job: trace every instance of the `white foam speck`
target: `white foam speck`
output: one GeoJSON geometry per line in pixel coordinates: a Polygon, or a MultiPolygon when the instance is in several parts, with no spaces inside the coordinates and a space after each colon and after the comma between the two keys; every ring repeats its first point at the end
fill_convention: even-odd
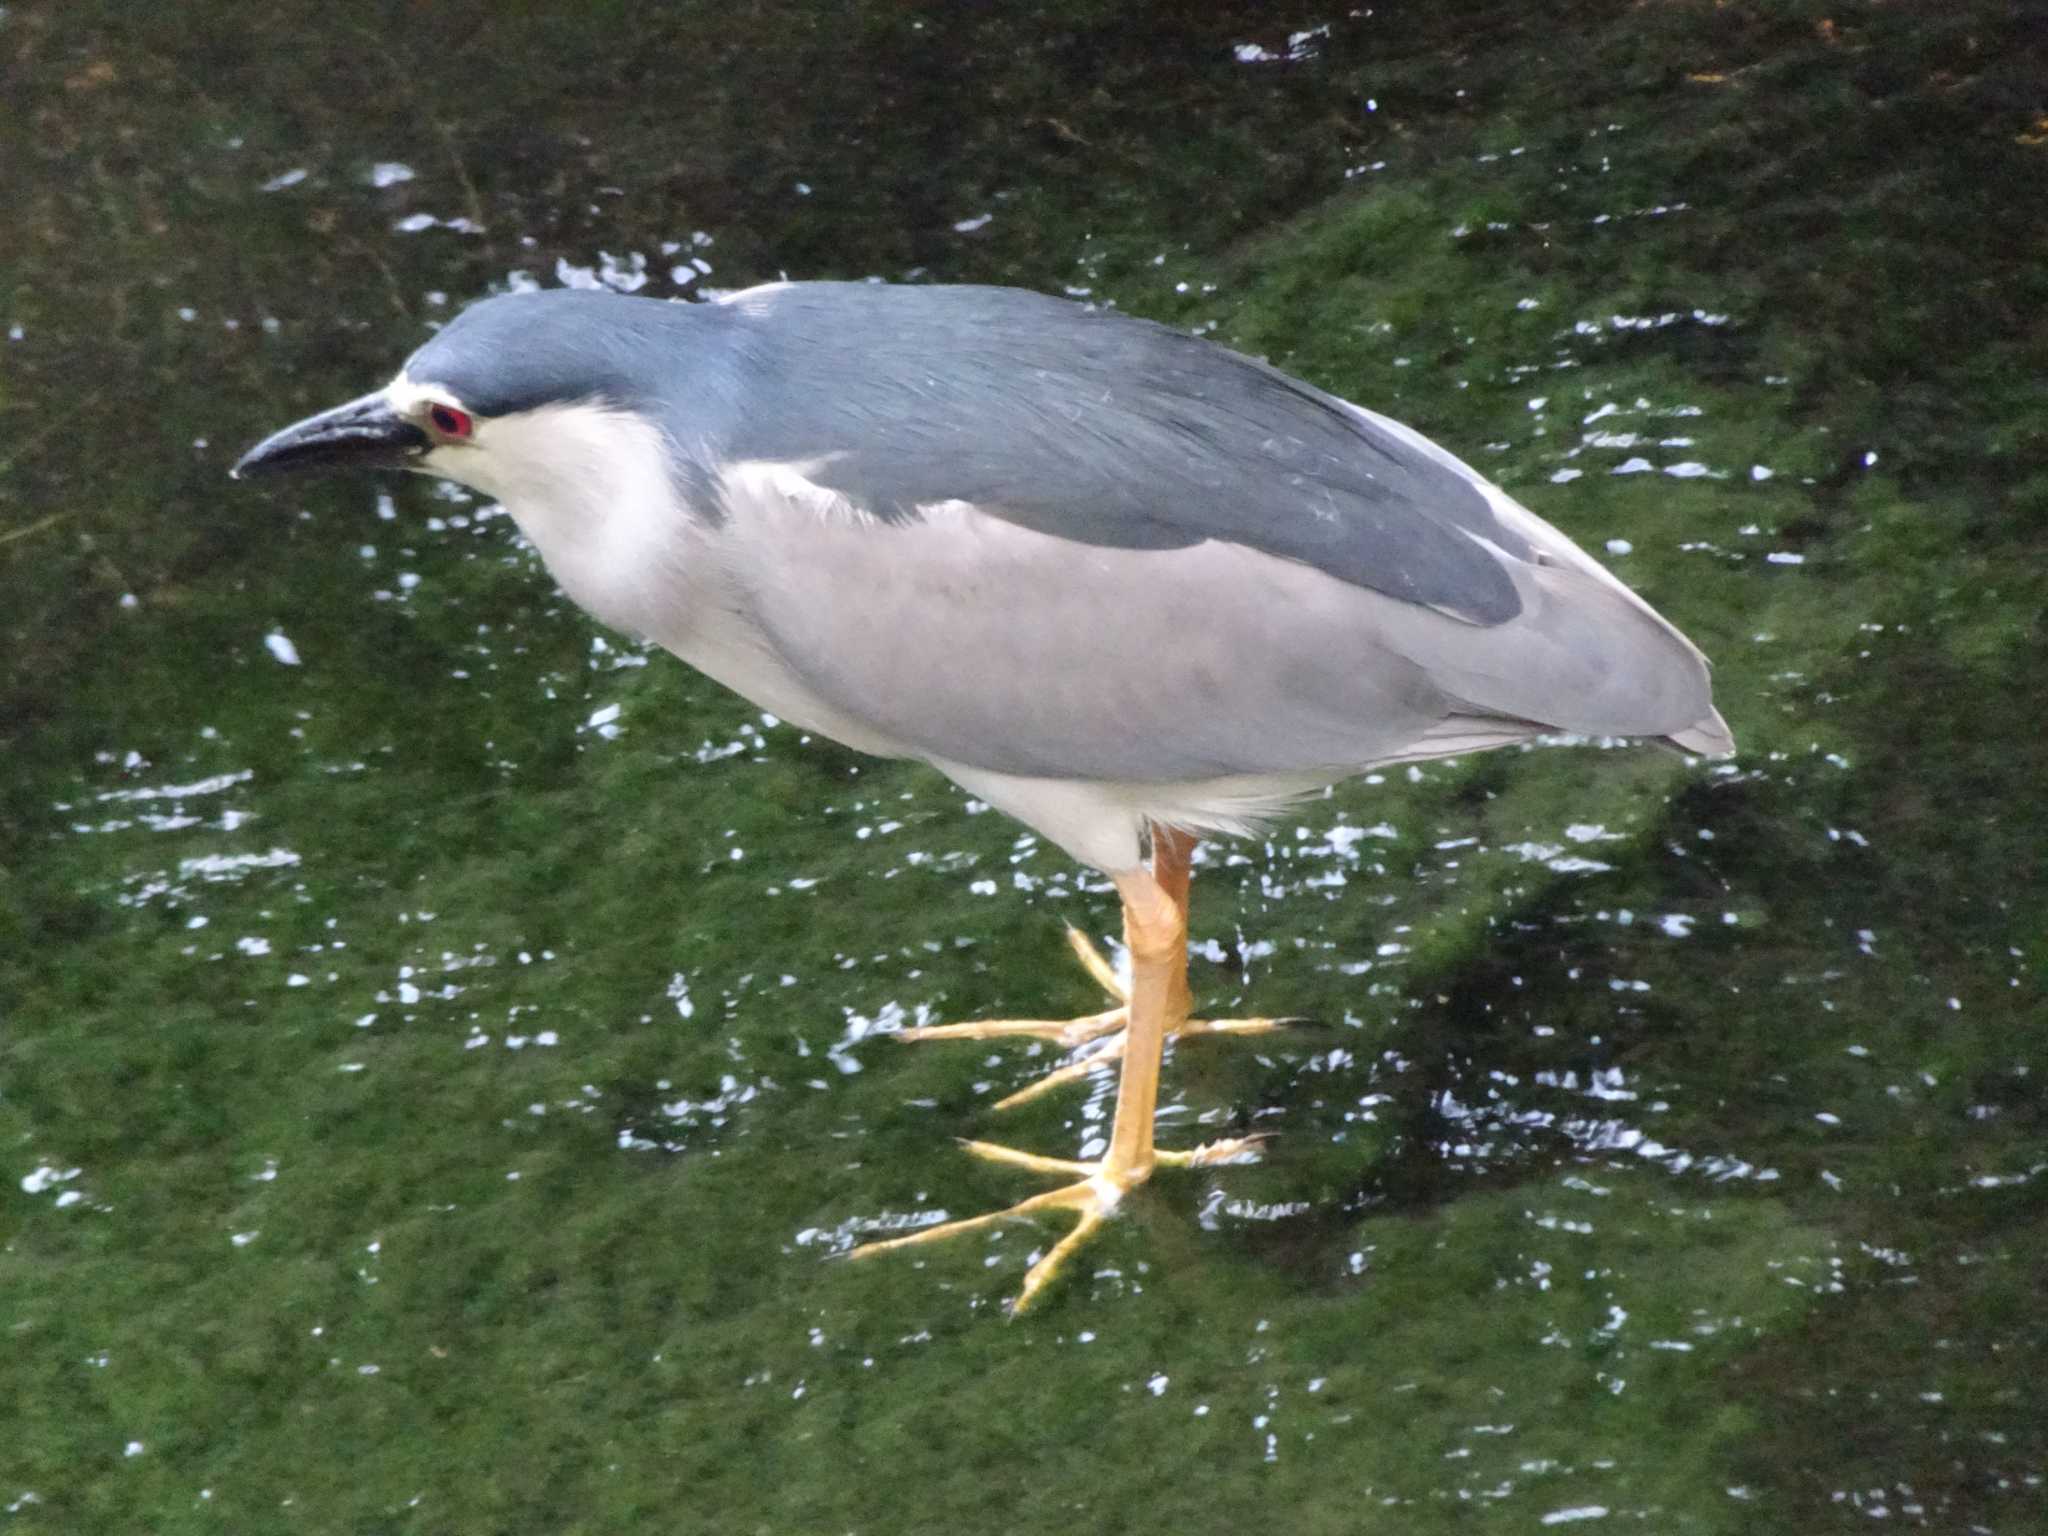
{"type": "Polygon", "coordinates": [[[299,855],[289,850],[275,848],[263,854],[225,855],[206,855],[180,860],[179,871],[181,876],[217,880],[237,878],[246,871],[259,868],[276,868],[297,865],[300,861],[299,855]]]}
{"type": "Polygon", "coordinates": [[[50,1165],[40,1165],[20,1181],[20,1187],[24,1192],[32,1195],[41,1193],[58,1184],[77,1178],[82,1170],[78,1168],[60,1170],[50,1165]]]}

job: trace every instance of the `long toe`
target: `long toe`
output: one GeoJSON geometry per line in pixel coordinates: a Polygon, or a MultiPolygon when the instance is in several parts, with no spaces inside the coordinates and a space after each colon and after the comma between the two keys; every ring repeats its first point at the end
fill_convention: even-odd
{"type": "MultiPolygon", "coordinates": [[[[1068,944],[1084,969],[1117,1003],[1100,1012],[1063,1020],[1014,1018],[911,1027],[897,1031],[894,1038],[903,1043],[994,1040],[1024,1038],[1041,1040],[1082,1053],[1050,1070],[994,1104],[996,1110],[1013,1109],[1123,1060],[1129,1016],[1125,989],[1106,958],[1086,935],[1070,925],[1066,931],[1068,944]]],[[[1255,1018],[1213,1020],[1189,1019],[1168,1025],[1168,1040],[1205,1035],[1246,1035],[1270,1032],[1298,1022],[1289,1018],[1255,1018]]]]}
{"type": "MultiPolygon", "coordinates": [[[[902,1236],[865,1244],[851,1250],[848,1258],[861,1259],[890,1251],[964,1236],[1009,1222],[1061,1211],[1073,1211],[1078,1218],[1075,1226],[1030,1267],[1010,1309],[1013,1316],[1024,1312],[1052,1281],[1068,1259],[1113,1213],[1129,1186],[1096,1172],[1068,1185],[1036,1195],[1000,1211],[939,1224],[902,1236]]],[[[1012,1154],[1003,1160],[1041,1167],[1058,1160],[1030,1158],[1029,1154],[1012,1154]]],[[[1062,1169],[1086,1169],[1088,1165],[1061,1164],[1062,1169]]]]}
{"type": "Polygon", "coordinates": [[[1064,1020],[1032,1019],[1005,1019],[910,1027],[897,1031],[894,1038],[905,1043],[1013,1038],[1034,1038],[1050,1041],[1070,1049],[1125,1028],[1126,1009],[1121,1005],[1103,1012],[1064,1020]]]}
{"type": "MultiPolygon", "coordinates": [[[[1108,1161],[1081,1161],[1050,1157],[983,1141],[964,1141],[961,1147],[978,1158],[1031,1172],[1068,1178],[1073,1181],[991,1213],[943,1222],[903,1235],[866,1243],[851,1250],[847,1257],[858,1259],[964,1236],[1014,1222],[1064,1212],[1074,1212],[1077,1224],[1032,1264],[1011,1306],[1012,1316],[1024,1311],[1043,1293],[1067,1262],[1116,1211],[1126,1195],[1149,1178],[1152,1167],[1119,1167],[1108,1161]]],[[[1188,1151],[1157,1151],[1151,1156],[1158,1167],[1205,1168],[1257,1161],[1263,1136],[1218,1141],[1188,1151]]]]}

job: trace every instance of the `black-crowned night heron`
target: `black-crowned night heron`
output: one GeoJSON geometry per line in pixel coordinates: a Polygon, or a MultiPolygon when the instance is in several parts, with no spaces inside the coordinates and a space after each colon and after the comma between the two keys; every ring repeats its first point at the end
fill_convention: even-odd
{"type": "Polygon", "coordinates": [[[1122,1070],[1111,1139],[1100,1162],[1068,1162],[971,1142],[981,1155],[1072,1181],[1005,1211],[932,1227],[858,1252],[932,1241],[1031,1213],[1072,1210],[1079,1221],[1026,1275],[1020,1308],[1157,1164],[1203,1164],[1248,1154],[1241,1141],[1170,1153],[1153,1145],[1157,1078],[1168,1036],[1271,1028],[1270,1020],[1192,1020],[1186,954],[1189,856],[1198,835],[1241,832],[1299,795],[1375,767],[1479,751],[1553,732],[1661,738],[1695,754],[1730,750],[1702,655],[1676,629],[1555,529],[1420,434],[1224,348],[1160,326],[1022,291],[799,282],[685,304],[569,290],[508,295],[475,304],[419,349],[384,389],[276,433],[243,457],[237,475],[310,467],[397,467],[457,480],[501,501],[569,595],[603,621],[651,639],[773,714],[869,753],[921,760],[1111,878],[1121,896],[1131,972],[1127,991],[1085,942],[1076,948],[1119,1005],[1074,1022],[1010,1020],[909,1031],[924,1039],[1035,1036],[1071,1045],[1122,1030],[1122,1070]]]}

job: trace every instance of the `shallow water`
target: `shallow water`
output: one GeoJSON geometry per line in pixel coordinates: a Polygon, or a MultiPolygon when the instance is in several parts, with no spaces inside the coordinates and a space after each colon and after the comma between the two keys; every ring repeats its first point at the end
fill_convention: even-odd
{"type": "Polygon", "coordinates": [[[0,1297],[16,1420],[0,1438],[0,1507],[25,1529],[988,1529],[1830,1529],[1879,1521],[2007,1532],[2043,1524],[2042,1071],[2040,632],[2041,369],[2039,45],[2007,11],[1573,7],[1571,41],[1505,7],[1410,16],[775,9],[519,21],[453,6],[376,23],[293,6],[166,19],[77,4],[0,11],[19,190],[0,322],[0,577],[8,650],[0,814],[0,1297]],[[1300,806],[1259,840],[1201,848],[1193,920],[1199,1005],[1300,1017],[1280,1035],[1177,1049],[1162,1088],[1162,1142],[1268,1135],[1261,1163],[1160,1176],[1035,1313],[1006,1324],[1002,1303],[1054,1231],[1029,1225],[872,1264],[826,1262],[858,1239],[998,1207],[1037,1186],[953,1149],[961,1135],[1086,1157],[1108,1132],[1109,1072],[1014,1112],[991,1107],[1059,1058],[1044,1047],[895,1043],[903,1025],[1103,1006],[1060,942],[1063,923],[1114,940],[1110,886],[929,773],[818,742],[572,610],[495,507],[426,483],[228,486],[224,466],[263,431],[375,385],[438,317],[523,281],[686,296],[782,274],[1020,281],[1202,329],[1429,430],[1605,557],[1710,650],[1742,755],[1726,766],[1577,742],[1374,775],[1300,806]]]}

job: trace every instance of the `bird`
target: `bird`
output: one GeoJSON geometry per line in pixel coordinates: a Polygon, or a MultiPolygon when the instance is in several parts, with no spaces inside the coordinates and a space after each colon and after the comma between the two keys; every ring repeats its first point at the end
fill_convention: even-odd
{"type": "Polygon", "coordinates": [[[1195,1019],[1186,958],[1191,859],[1199,838],[1245,835],[1303,796],[1374,769],[1510,746],[1550,734],[1647,739],[1705,758],[1733,752],[1702,651],[1606,568],[1463,461],[1411,428],[1213,341],[1096,304],[993,286],[787,280],[687,302],[577,288],[507,292],[474,302],[428,338],[383,388],[273,433],[239,459],[237,479],[299,470],[398,469],[453,480],[501,503],[562,589],[601,622],[653,642],[773,715],[864,753],[923,762],[1112,881],[1122,908],[1128,982],[1084,939],[1069,937],[1112,1006],[1076,1020],[1002,1019],[903,1030],[904,1039],[1102,1041],[1040,1088],[1121,1056],[1113,1125],[1102,1156],[1067,1160],[970,1140],[968,1151],[1060,1182],[1010,1207],[855,1247],[860,1258],[1063,1212],[1073,1225],[1030,1266],[1010,1310],[1022,1313],[1157,1167],[1204,1167],[1258,1156],[1254,1138],[1164,1150],[1154,1126],[1163,1045],[1171,1038],[1265,1032],[1280,1019],[1195,1019]]]}

